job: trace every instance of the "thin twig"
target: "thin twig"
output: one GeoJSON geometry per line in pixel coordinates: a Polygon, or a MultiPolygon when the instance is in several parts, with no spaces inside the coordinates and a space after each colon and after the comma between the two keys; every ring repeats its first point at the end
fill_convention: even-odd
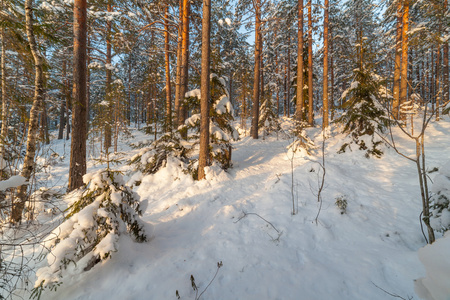
{"type": "Polygon", "coordinates": [[[408,299],[405,298],[400,296],[401,295],[391,293],[385,290],[377,285],[373,282],[371,280],[371,282],[373,285],[387,294],[395,298],[399,298],[405,300],[410,300],[414,299],[412,297],[408,297],[408,299]]]}
{"type": "Polygon", "coordinates": [[[243,216],[239,217],[239,219],[233,223],[236,223],[243,219],[244,218],[248,215],[254,215],[265,221],[267,223],[279,234],[280,234],[280,232],[272,223],[268,221],[264,218],[259,215],[260,214],[254,213],[248,213],[244,211],[243,212],[243,216]]]}

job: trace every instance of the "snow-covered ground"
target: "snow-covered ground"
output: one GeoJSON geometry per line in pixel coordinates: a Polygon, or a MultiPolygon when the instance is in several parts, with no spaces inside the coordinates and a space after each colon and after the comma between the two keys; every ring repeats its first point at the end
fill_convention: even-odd
{"type": "MultiPolygon", "coordinates": [[[[56,292],[45,290],[40,299],[177,299],[176,290],[182,299],[195,299],[190,277],[194,277],[200,293],[206,288],[216,273],[218,261],[224,263],[214,280],[200,299],[343,299],[390,299],[394,296],[418,299],[414,291],[414,279],[426,276],[425,269],[419,259],[418,250],[426,244],[420,225],[421,200],[416,165],[396,154],[393,149],[385,148],[381,159],[364,157],[364,152],[356,151],[337,154],[344,136],[335,132],[325,141],[325,162],[326,176],[323,190],[321,210],[316,223],[320,205],[317,195],[322,175],[320,164],[322,158],[321,145],[323,137],[319,128],[307,130],[317,147],[308,155],[304,152],[293,154],[286,149],[293,139],[271,136],[257,140],[244,136],[233,145],[233,168],[225,172],[213,166],[208,169],[207,180],[194,181],[175,164],[169,163],[167,167],[153,175],[140,176],[132,173],[132,166],[123,165],[118,168],[124,171],[130,181],[143,180],[135,190],[143,200],[148,200],[148,207],[142,218],[153,226],[152,239],[145,243],[135,243],[127,236],[120,236],[119,249],[112,257],[86,272],[65,279],[56,292]],[[342,212],[335,204],[338,198],[347,201],[346,213],[342,212]],[[293,201],[297,213],[292,215],[293,201]]],[[[431,123],[426,135],[426,150],[428,169],[438,168],[450,159],[450,123],[448,117],[437,123],[431,123]]],[[[68,144],[64,141],[53,141],[51,148],[62,155],[65,148],[66,158],[47,168],[40,178],[53,188],[62,190],[65,186],[68,170],[68,144]]],[[[414,154],[414,143],[395,131],[398,147],[407,154],[414,154]]],[[[128,159],[140,150],[133,150],[124,142],[120,147],[128,159]]],[[[150,138],[135,130],[133,142],[150,138]]],[[[103,167],[91,161],[88,165],[90,171],[103,167]]],[[[43,212],[38,219],[46,223],[50,215],[43,212]]]]}

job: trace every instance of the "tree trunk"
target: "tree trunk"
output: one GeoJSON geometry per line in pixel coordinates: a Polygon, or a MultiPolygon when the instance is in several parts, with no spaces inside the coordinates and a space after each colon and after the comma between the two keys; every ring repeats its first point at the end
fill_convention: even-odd
{"type": "Polygon", "coordinates": [[[203,0],[202,36],[202,46],[201,69],[201,115],[200,138],[199,167],[198,165],[198,179],[201,180],[205,178],[205,172],[204,168],[209,164],[209,125],[210,121],[209,112],[210,86],[210,24],[211,4],[211,0],[203,0]]]}
{"type": "Polygon", "coordinates": [[[86,0],[74,0],[74,46],[73,85],[73,99],[72,103],[73,111],[73,128],[71,146],[70,168],[69,179],[69,191],[79,188],[84,184],[82,178],[86,171],[86,150],[87,128],[87,86],[86,79],[87,75],[86,64],[86,35],[87,31],[86,14],[86,0]]]}
{"type": "Polygon", "coordinates": [[[62,69],[63,82],[61,96],[62,94],[60,106],[60,111],[58,139],[63,139],[64,137],[65,118],[66,104],[66,93],[67,95],[65,82],[67,74],[67,63],[65,57],[64,57],[62,69]]]}
{"type": "MultiPolygon", "coordinates": [[[[436,71],[435,75],[436,95],[436,112],[435,110],[436,121],[440,121],[440,115],[441,95],[441,86],[440,79],[441,67],[440,63],[441,51],[441,45],[439,41],[438,42],[437,46],[436,61],[436,71]]],[[[440,35],[440,29],[439,31],[439,37],[440,35]]]]}
{"type": "Polygon", "coordinates": [[[40,116],[40,138],[41,142],[47,144],[47,146],[50,142],[48,130],[47,113],[47,109],[45,103],[45,99],[43,99],[40,116]]]}
{"type": "Polygon", "coordinates": [[[313,63],[312,40],[312,2],[313,1],[309,0],[308,7],[308,96],[309,100],[308,115],[308,124],[311,126],[315,125],[314,124],[313,111],[313,63]]]}
{"type": "MultiPolygon", "coordinates": [[[[34,171],[35,163],[34,159],[36,150],[36,140],[39,124],[38,120],[39,112],[42,106],[44,91],[43,59],[41,55],[34,35],[33,26],[33,0],[25,0],[26,33],[28,41],[35,65],[35,88],[33,102],[30,112],[30,116],[28,130],[26,152],[22,169],[21,175],[28,181],[34,171]]],[[[27,197],[27,185],[23,185],[17,188],[17,196],[13,203],[11,218],[11,223],[19,223],[20,221],[27,197]]]]}
{"type": "MultiPolygon", "coordinates": [[[[402,55],[401,70],[400,93],[400,106],[407,101],[407,93],[408,85],[407,81],[408,77],[408,37],[407,32],[408,34],[409,20],[409,0],[404,0],[403,5],[402,31],[402,55]]],[[[407,117],[403,114],[399,117],[403,120],[407,117]]]]}
{"type": "Polygon", "coordinates": [[[290,116],[290,94],[291,80],[290,67],[291,69],[290,63],[291,59],[290,48],[290,40],[291,42],[290,36],[290,32],[288,35],[287,61],[287,113],[288,119],[290,116]]]}
{"type": "MultiPolygon", "coordinates": [[[[8,107],[9,105],[6,90],[7,90],[6,83],[6,76],[7,78],[6,69],[6,46],[5,37],[6,39],[5,31],[3,27],[0,28],[1,50],[1,59],[0,63],[1,81],[1,93],[2,109],[1,118],[2,124],[0,134],[0,157],[5,157],[5,150],[4,146],[7,140],[8,134],[8,107]]],[[[0,165],[0,180],[5,178],[4,174],[5,165],[0,165]]],[[[0,161],[3,163],[3,159],[0,161]]]]}
{"type": "MultiPolygon", "coordinates": [[[[449,100],[449,45],[448,40],[444,42],[443,47],[443,102],[448,104],[449,100]]],[[[448,0],[444,0],[444,7],[443,11],[447,13],[448,7],[448,0]]],[[[448,30],[447,26],[444,26],[444,33],[443,31],[444,36],[448,35],[448,30]]]]}
{"type": "Polygon", "coordinates": [[[66,140],[69,140],[71,131],[70,116],[69,108],[70,110],[72,106],[72,95],[70,87],[70,82],[69,78],[66,77],[64,84],[65,84],[65,88],[66,92],[65,97],[66,101],[65,112],[66,118],[65,122],[66,128],[66,140]]]}
{"type": "MultiPolygon", "coordinates": [[[[108,152],[108,148],[111,147],[112,141],[112,121],[113,123],[112,116],[112,92],[111,88],[112,78],[111,64],[112,60],[112,47],[111,42],[112,28],[112,24],[110,20],[107,21],[106,36],[106,90],[105,88],[106,93],[106,97],[107,107],[105,117],[106,118],[105,123],[104,149],[108,152]]],[[[108,12],[112,12],[111,0],[108,0],[107,9],[108,12]]]]}
{"type": "Polygon", "coordinates": [[[166,105],[165,128],[165,132],[171,132],[172,128],[171,119],[172,114],[171,95],[170,69],[170,59],[169,36],[168,11],[169,7],[166,3],[165,10],[165,30],[164,34],[165,40],[165,61],[166,95],[166,105]]]}
{"type": "Polygon", "coordinates": [[[177,112],[177,126],[183,125],[186,118],[185,95],[187,91],[188,85],[188,73],[189,51],[189,29],[190,7],[190,0],[182,0],[183,7],[182,28],[182,36],[181,59],[181,79],[179,100],[178,107],[175,108],[177,112]]]}
{"type": "Polygon", "coordinates": [[[328,118],[329,118],[328,97],[328,41],[329,11],[328,13],[329,7],[329,1],[325,0],[324,15],[324,51],[323,74],[323,124],[322,128],[324,129],[328,127],[329,123],[328,118]]]}
{"type": "Polygon", "coordinates": [[[180,100],[181,96],[180,95],[181,79],[182,57],[182,42],[183,20],[183,4],[182,0],[179,0],[179,17],[180,23],[178,27],[177,51],[176,74],[175,98],[174,103],[174,124],[178,125],[178,120],[180,105],[180,100]]]}
{"type": "Polygon", "coordinates": [[[260,41],[261,33],[260,35],[261,25],[261,1],[257,0],[253,3],[255,3],[255,58],[254,75],[253,98],[252,114],[251,129],[251,134],[253,139],[258,139],[258,131],[260,96],[260,85],[259,87],[260,79],[260,67],[261,45],[260,41]]]}
{"type": "Polygon", "coordinates": [[[333,43],[333,39],[332,28],[330,28],[329,36],[330,52],[330,93],[329,104],[330,116],[330,120],[333,121],[334,119],[334,112],[335,108],[334,97],[334,81],[335,83],[334,76],[334,58],[333,43]]]}
{"type": "Polygon", "coordinates": [[[395,55],[394,70],[394,75],[393,96],[392,113],[394,118],[397,119],[399,118],[400,93],[400,83],[402,56],[402,2],[399,0],[397,3],[397,12],[396,35],[395,55]]]}
{"type": "Polygon", "coordinates": [[[298,0],[298,38],[297,61],[297,77],[296,106],[296,121],[302,121],[303,117],[303,88],[304,84],[303,71],[304,68],[303,63],[303,49],[304,45],[303,38],[303,0],[298,0]]]}

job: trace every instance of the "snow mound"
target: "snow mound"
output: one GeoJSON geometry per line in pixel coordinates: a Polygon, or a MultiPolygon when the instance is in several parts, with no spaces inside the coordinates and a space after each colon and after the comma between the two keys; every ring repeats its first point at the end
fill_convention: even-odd
{"type": "Polygon", "coordinates": [[[449,300],[450,298],[450,239],[450,232],[447,232],[443,238],[436,240],[436,242],[419,249],[418,254],[420,260],[425,266],[427,277],[419,279],[415,281],[415,291],[420,298],[428,300],[449,300]]]}

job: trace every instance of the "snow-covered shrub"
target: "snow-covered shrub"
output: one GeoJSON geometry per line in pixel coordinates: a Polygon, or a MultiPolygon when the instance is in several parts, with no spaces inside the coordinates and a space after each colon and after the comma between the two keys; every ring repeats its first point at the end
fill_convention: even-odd
{"type": "Polygon", "coordinates": [[[72,262],[76,272],[87,271],[101,261],[111,257],[112,253],[118,250],[117,245],[120,234],[130,234],[138,242],[143,242],[147,239],[144,229],[144,225],[139,217],[145,207],[141,207],[138,195],[126,186],[120,173],[115,171],[101,170],[101,171],[84,175],[83,180],[87,186],[80,198],[67,209],[70,211],[65,220],[49,237],[45,245],[52,250],[47,256],[48,266],[39,269],[36,274],[35,288],[40,291],[45,287],[51,288],[60,283],[72,262]]]}
{"type": "Polygon", "coordinates": [[[345,195],[341,195],[336,198],[335,204],[338,209],[339,209],[341,214],[345,214],[348,202],[345,195]]]}
{"type": "Polygon", "coordinates": [[[435,178],[433,183],[431,193],[432,191],[430,210],[430,223],[431,227],[435,230],[444,232],[450,229],[450,161],[440,168],[439,173],[435,178]]]}
{"type": "Polygon", "coordinates": [[[384,108],[381,103],[391,96],[385,92],[384,83],[379,76],[372,72],[369,64],[360,69],[355,69],[354,74],[353,81],[348,89],[344,91],[342,98],[347,101],[342,106],[347,109],[335,122],[345,125],[343,131],[352,139],[348,142],[344,142],[338,153],[342,153],[353,144],[357,145],[359,150],[366,151],[366,157],[374,156],[379,158],[383,153],[380,148],[382,141],[376,138],[375,134],[384,132],[390,121],[384,108]]]}
{"type": "Polygon", "coordinates": [[[181,133],[177,131],[178,132],[164,134],[149,147],[144,148],[130,160],[130,164],[134,164],[139,171],[146,174],[153,174],[166,165],[168,157],[172,157],[185,163],[189,163],[189,158],[193,148],[193,144],[182,139],[181,133]]]}

